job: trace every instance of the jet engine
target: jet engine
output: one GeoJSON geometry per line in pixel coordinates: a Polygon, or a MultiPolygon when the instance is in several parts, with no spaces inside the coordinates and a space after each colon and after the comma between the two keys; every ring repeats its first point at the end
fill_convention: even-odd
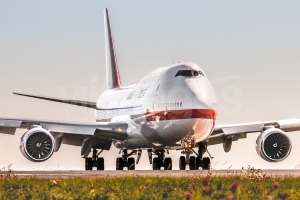
{"type": "Polygon", "coordinates": [[[51,157],[54,151],[55,143],[55,141],[52,135],[46,130],[41,127],[36,127],[29,130],[21,137],[20,148],[22,154],[29,160],[35,162],[41,162],[45,161],[51,157]]]}
{"type": "Polygon", "coordinates": [[[282,161],[288,157],[291,151],[292,147],[292,143],[290,139],[285,132],[279,129],[272,127],[266,127],[266,130],[262,132],[256,141],[256,150],[259,155],[265,160],[271,162],[278,162],[282,161]]]}

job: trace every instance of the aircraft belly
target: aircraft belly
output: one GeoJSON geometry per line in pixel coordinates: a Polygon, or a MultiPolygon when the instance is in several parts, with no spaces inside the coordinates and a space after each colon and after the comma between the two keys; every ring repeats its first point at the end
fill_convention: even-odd
{"type": "Polygon", "coordinates": [[[154,147],[152,143],[147,140],[143,139],[127,139],[129,140],[121,141],[116,141],[113,143],[115,147],[121,149],[121,148],[130,149],[141,149],[152,148],[154,147]]]}
{"type": "Polygon", "coordinates": [[[214,124],[212,119],[203,119],[200,118],[196,119],[191,119],[171,120],[167,121],[166,125],[159,126],[158,131],[159,136],[165,140],[172,143],[180,141],[183,137],[189,134],[193,136],[194,136],[195,140],[197,141],[201,141],[206,139],[210,134],[212,130],[214,124]]]}
{"type": "Polygon", "coordinates": [[[193,135],[196,141],[200,141],[204,140],[209,136],[212,131],[214,124],[214,120],[210,119],[196,118],[192,119],[168,120],[148,122],[141,127],[141,133],[144,138],[153,143],[157,143],[163,145],[167,145],[174,144],[179,141],[188,134],[193,135]]]}

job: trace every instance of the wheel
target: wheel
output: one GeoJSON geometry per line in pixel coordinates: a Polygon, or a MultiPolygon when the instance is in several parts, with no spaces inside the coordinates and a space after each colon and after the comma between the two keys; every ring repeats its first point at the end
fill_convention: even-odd
{"type": "Polygon", "coordinates": [[[93,161],[92,158],[86,158],[85,161],[85,170],[92,170],[93,165],[93,161]]]}
{"type": "Polygon", "coordinates": [[[128,158],[128,170],[135,170],[135,159],[133,158],[128,158]]]}
{"type": "Polygon", "coordinates": [[[159,158],[155,157],[154,159],[153,157],[153,162],[152,166],[153,170],[160,170],[161,166],[161,162],[159,158]]]}
{"type": "Polygon", "coordinates": [[[153,158],[152,165],[152,169],[155,170],[156,170],[156,166],[157,158],[153,158]]]}
{"type": "Polygon", "coordinates": [[[120,157],[118,157],[116,161],[116,170],[123,170],[124,166],[124,159],[120,157]]]}
{"type": "Polygon", "coordinates": [[[101,157],[97,159],[97,170],[104,170],[104,159],[105,158],[101,157]]]}
{"type": "Polygon", "coordinates": [[[164,163],[164,170],[172,170],[172,159],[170,157],[166,157],[164,163]]]}
{"type": "Polygon", "coordinates": [[[196,168],[196,160],[195,156],[190,156],[190,163],[189,164],[190,170],[195,170],[196,168]]]}
{"type": "Polygon", "coordinates": [[[203,163],[202,168],[203,170],[207,170],[210,169],[210,158],[206,157],[203,158],[203,163]]]}
{"type": "Polygon", "coordinates": [[[157,158],[153,158],[152,167],[153,170],[156,170],[157,162],[157,158]]]}
{"type": "Polygon", "coordinates": [[[179,163],[179,169],[181,170],[185,170],[186,168],[186,161],[184,156],[180,156],[179,163]]]}
{"type": "Polygon", "coordinates": [[[196,157],[196,170],[200,169],[198,168],[201,167],[201,159],[198,157],[196,157]]]}

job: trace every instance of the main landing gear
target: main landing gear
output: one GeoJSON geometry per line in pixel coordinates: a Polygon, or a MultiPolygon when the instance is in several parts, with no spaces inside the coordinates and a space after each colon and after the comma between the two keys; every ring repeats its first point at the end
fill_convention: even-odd
{"type": "Polygon", "coordinates": [[[98,158],[98,157],[103,150],[101,150],[98,154],[98,152],[94,147],[93,150],[92,157],[87,157],[85,160],[85,170],[92,170],[93,167],[97,167],[97,170],[104,170],[104,158],[102,157],[98,158]]]}
{"type": "Polygon", "coordinates": [[[132,150],[131,153],[128,154],[128,153],[127,149],[122,150],[121,148],[120,153],[122,152],[122,157],[118,157],[116,161],[116,170],[123,170],[125,166],[129,170],[135,170],[135,164],[138,164],[139,161],[142,153],[142,150],[132,150]],[[135,158],[129,156],[131,156],[132,155],[137,155],[137,160],[135,163],[135,158]]]}
{"type": "Polygon", "coordinates": [[[172,159],[169,157],[165,157],[165,153],[166,151],[169,155],[169,152],[165,150],[158,150],[152,151],[150,148],[148,151],[148,156],[150,164],[152,164],[153,171],[154,170],[160,170],[162,166],[164,169],[165,170],[172,170],[172,159]],[[158,156],[152,159],[153,154],[158,156]]]}
{"type": "Polygon", "coordinates": [[[181,153],[186,155],[184,156],[180,156],[179,161],[179,169],[181,170],[185,170],[187,165],[189,165],[189,169],[192,170],[198,170],[200,166],[203,170],[209,170],[210,168],[210,158],[208,157],[203,157],[203,155],[206,151],[210,155],[208,151],[207,150],[207,143],[205,142],[198,143],[198,153],[194,151],[192,147],[196,146],[195,145],[195,141],[194,139],[190,137],[187,137],[182,140],[183,151],[181,153]],[[189,156],[194,153],[197,156],[189,156]]]}

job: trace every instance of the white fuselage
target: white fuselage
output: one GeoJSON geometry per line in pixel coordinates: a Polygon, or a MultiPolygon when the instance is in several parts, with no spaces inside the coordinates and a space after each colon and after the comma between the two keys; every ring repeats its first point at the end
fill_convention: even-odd
{"type": "Polygon", "coordinates": [[[173,146],[187,135],[192,136],[197,142],[205,140],[211,133],[214,127],[216,116],[216,101],[213,89],[209,81],[200,67],[192,63],[179,63],[168,67],[160,68],[147,75],[136,85],[108,90],[102,94],[97,102],[96,121],[126,121],[129,126],[127,132],[129,136],[128,140],[115,143],[116,147],[133,149],[138,148],[149,148],[161,146],[165,148],[173,146]]]}

